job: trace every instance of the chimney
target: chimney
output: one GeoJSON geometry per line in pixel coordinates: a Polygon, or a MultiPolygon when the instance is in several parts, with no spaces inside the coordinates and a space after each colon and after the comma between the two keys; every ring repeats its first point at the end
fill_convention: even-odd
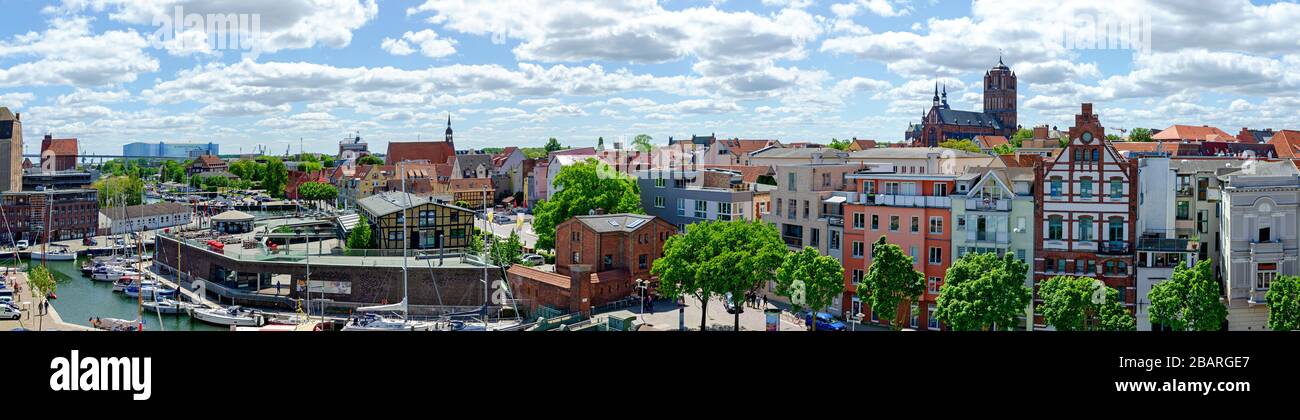
{"type": "Polygon", "coordinates": [[[590,316],[592,311],[592,304],[591,281],[592,267],[588,264],[574,264],[569,266],[570,288],[570,311],[579,313],[585,316],[590,316]]]}

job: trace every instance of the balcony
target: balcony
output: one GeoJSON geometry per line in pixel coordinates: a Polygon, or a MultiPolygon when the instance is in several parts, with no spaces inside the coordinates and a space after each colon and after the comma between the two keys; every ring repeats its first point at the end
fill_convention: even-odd
{"type": "Polygon", "coordinates": [[[782,236],[784,241],[787,246],[797,248],[802,248],[803,242],[801,237],[787,236],[782,236]]]}
{"type": "Polygon", "coordinates": [[[1009,211],[1010,209],[1011,200],[1007,199],[982,199],[977,198],[973,199],[967,200],[970,209],[974,210],[989,211],[1009,211]]]}
{"type": "Polygon", "coordinates": [[[893,195],[881,194],[875,196],[874,204],[884,206],[907,207],[951,208],[951,198],[946,196],[926,196],[904,195],[893,195]]]}
{"type": "Polygon", "coordinates": [[[1098,254],[1103,255],[1126,255],[1130,253],[1130,248],[1128,243],[1120,241],[1107,241],[1099,243],[1098,254]]]}
{"type": "Polygon", "coordinates": [[[1281,241],[1273,241],[1263,242],[1255,241],[1250,243],[1250,250],[1252,258],[1259,256],[1264,257],[1271,256],[1276,257],[1280,257],[1283,250],[1281,241]]]}
{"type": "Polygon", "coordinates": [[[836,227],[843,227],[844,223],[844,218],[841,216],[826,216],[825,219],[829,226],[836,227]]]}
{"type": "Polygon", "coordinates": [[[1137,250],[1141,251],[1160,252],[1193,252],[1198,250],[1199,244],[1186,239],[1156,238],[1143,237],[1138,240],[1137,250]]]}

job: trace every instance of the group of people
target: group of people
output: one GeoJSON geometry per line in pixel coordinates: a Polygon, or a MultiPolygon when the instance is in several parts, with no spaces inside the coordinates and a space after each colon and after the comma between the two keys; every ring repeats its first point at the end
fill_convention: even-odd
{"type": "Polygon", "coordinates": [[[766,295],[763,295],[756,292],[750,292],[746,293],[746,300],[747,306],[757,309],[763,309],[767,307],[767,300],[766,295]]]}

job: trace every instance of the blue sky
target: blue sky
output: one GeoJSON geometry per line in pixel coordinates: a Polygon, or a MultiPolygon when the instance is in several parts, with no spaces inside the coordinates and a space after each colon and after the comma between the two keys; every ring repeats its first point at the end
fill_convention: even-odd
{"type": "Polygon", "coordinates": [[[981,75],[1002,56],[1019,77],[1020,123],[1069,126],[1080,102],[1094,102],[1108,128],[1165,127],[1175,123],[1215,125],[1233,134],[1241,128],[1293,128],[1299,112],[1300,59],[1300,6],[1287,2],[1136,0],[1132,1],[728,0],[525,1],[399,0],[158,0],[68,0],[52,2],[9,1],[0,23],[0,104],[23,114],[30,153],[43,133],[79,138],[86,152],[113,153],[130,141],[213,141],[227,154],[266,146],[268,152],[335,151],[338,139],[357,131],[380,151],[388,141],[440,138],[447,114],[451,113],[459,147],[539,146],[550,136],[577,147],[645,133],[659,141],[695,134],[819,142],[852,137],[896,141],[927,106],[935,82],[945,83],[954,108],[980,110],[981,75]],[[251,56],[242,49],[213,50],[208,42],[180,42],[206,35],[200,27],[154,43],[159,21],[172,18],[177,5],[187,13],[237,13],[261,16],[262,53],[251,56]],[[1151,30],[1141,48],[1069,49],[1060,37],[1087,33],[1087,22],[1118,23],[1151,30]]]}

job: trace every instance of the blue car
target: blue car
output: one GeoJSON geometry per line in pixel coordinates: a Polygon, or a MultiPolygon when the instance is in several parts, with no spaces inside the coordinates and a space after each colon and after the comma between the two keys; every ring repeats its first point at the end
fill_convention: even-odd
{"type": "MultiPolygon", "coordinates": [[[[816,331],[846,331],[847,327],[844,323],[836,319],[830,314],[823,312],[818,312],[816,315],[816,331]]],[[[804,314],[805,326],[809,325],[813,322],[813,318],[808,314],[804,314]]]]}

